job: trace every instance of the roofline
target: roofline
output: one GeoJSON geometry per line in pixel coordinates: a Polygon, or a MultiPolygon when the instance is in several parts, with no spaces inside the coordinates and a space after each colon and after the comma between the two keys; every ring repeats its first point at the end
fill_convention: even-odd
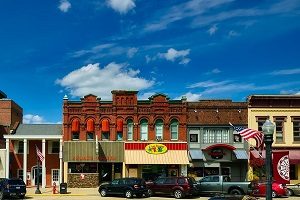
{"type": "Polygon", "coordinates": [[[62,139],[62,135],[17,135],[13,134],[15,135],[4,135],[4,138],[7,139],[33,139],[37,140],[40,139],[38,140],[47,139],[62,139]]]}

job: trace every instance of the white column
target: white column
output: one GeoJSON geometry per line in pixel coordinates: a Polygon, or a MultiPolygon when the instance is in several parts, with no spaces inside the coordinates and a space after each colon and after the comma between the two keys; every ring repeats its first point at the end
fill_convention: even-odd
{"type": "Polygon", "coordinates": [[[9,161],[10,159],[9,158],[10,150],[9,146],[10,147],[9,143],[10,143],[9,139],[6,139],[6,161],[5,174],[5,178],[9,178],[9,161]]]}
{"type": "Polygon", "coordinates": [[[23,141],[24,145],[23,160],[23,180],[27,186],[27,152],[28,154],[27,149],[28,149],[27,144],[27,139],[24,139],[23,141]]]}
{"type": "Polygon", "coordinates": [[[64,140],[60,139],[59,155],[59,183],[62,183],[63,181],[63,172],[62,174],[63,170],[63,164],[62,157],[63,159],[62,153],[63,155],[62,149],[62,145],[63,141],[64,140]]]}
{"type": "Polygon", "coordinates": [[[45,157],[46,153],[45,150],[46,152],[45,144],[46,142],[44,138],[42,141],[42,153],[44,157],[44,159],[42,163],[42,188],[45,188],[46,186],[46,167],[45,169],[46,155],[45,157]]]}

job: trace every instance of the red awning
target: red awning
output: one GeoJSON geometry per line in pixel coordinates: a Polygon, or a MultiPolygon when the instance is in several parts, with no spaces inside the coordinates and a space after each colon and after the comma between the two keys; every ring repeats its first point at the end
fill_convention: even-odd
{"type": "Polygon", "coordinates": [[[80,130],[80,123],[79,119],[75,119],[72,121],[71,130],[73,132],[79,132],[80,130]]]}
{"type": "Polygon", "coordinates": [[[109,121],[107,119],[103,119],[105,120],[102,120],[102,131],[105,132],[109,132],[109,121]]]}
{"type": "MultiPolygon", "coordinates": [[[[282,150],[276,149],[278,150],[273,150],[273,152],[280,151],[289,151],[289,156],[290,164],[299,164],[300,162],[300,149],[293,149],[289,150],[283,149],[282,150]]],[[[253,157],[253,158],[258,159],[260,158],[265,159],[266,153],[264,149],[262,152],[262,156],[260,156],[258,151],[254,150],[250,151],[250,152],[253,157]]]]}
{"type": "Polygon", "coordinates": [[[94,132],[95,130],[94,124],[94,120],[92,119],[88,119],[87,122],[87,132],[94,132]]]}
{"type": "Polygon", "coordinates": [[[123,132],[123,119],[117,119],[117,132],[123,132]]]}
{"type": "Polygon", "coordinates": [[[223,143],[219,144],[215,144],[207,147],[201,150],[209,150],[215,148],[224,148],[229,150],[233,150],[237,149],[233,146],[226,144],[221,144],[223,143]]]}

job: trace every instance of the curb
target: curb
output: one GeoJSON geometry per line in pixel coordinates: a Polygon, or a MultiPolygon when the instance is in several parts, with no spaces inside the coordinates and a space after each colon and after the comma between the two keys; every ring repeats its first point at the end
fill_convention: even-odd
{"type": "Polygon", "coordinates": [[[38,196],[89,196],[89,194],[45,194],[41,193],[43,194],[27,194],[25,195],[29,197],[38,196]]]}

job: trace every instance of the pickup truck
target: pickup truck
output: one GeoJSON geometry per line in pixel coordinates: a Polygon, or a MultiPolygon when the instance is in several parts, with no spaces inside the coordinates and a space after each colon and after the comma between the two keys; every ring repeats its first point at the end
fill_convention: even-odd
{"type": "Polygon", "coordinates": [[[211,175],[213,176],[208,176],[204,177],[198,181],[197,186],[200,195],[201,194],[224,194],[239,195],[250,194],[252,191],[252,186],[251,182],[231,182],[231,180],[229,176],[219,175],[211,175]]]}

